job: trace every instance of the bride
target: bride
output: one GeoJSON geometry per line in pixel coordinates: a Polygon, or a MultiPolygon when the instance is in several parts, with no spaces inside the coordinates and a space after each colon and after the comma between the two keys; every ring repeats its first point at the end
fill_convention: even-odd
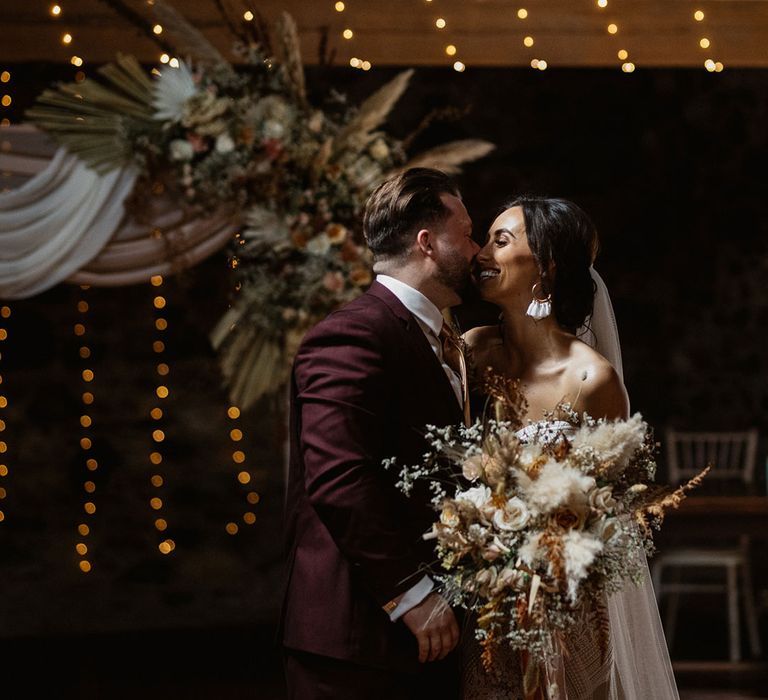
{"type": "MultiPolygon", "coordinates": [[[[566,200],[523,196],[511,202],[492,223],[485,245],[477,256],[476,280],[482,297],[501,308],[500,324],[476,328],[464,335],[475,367],[520,379],[528,402],[527,425],[520,437],[537,430],[540,436],[568,431],[569,425],[544,418],[560,402],[568,402],[574,411],[597,418],[624,419],[629,415],[629,402],[623,382],[620,350],[612,308],[604,284],[592,267],[598,245],[597,234],[589,217],[576,205],[566,200]]],[[[608,654],[601,652],[594,612],[582,606],[578,628],[566,641],[561,664],[566,686],[561,696],[571,700],[671,700],[678,697],[649,576],[644,584],[611,596],[608,601],[611,643],[608,654]]],[[[508,649],[492,674],[482,669],[479,646],[469,633],[462,649],[463,667],[462,697],[466,700],[515,700],[523,698],[521,659],[508,649]]]]}

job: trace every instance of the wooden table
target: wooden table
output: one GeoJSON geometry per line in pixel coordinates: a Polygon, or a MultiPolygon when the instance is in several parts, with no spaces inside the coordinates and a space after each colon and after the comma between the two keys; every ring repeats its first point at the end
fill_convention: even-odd
{"type": "Polygon", "coordinates": [[[659,545],[673,538],[695,536],[708,537],[714,535],[730,536],[747,534],[754,538],[768,539],[768,497],[751,495],[733,496],[708,496],[692,495],[685,500],[677,510],[668,510],[661,533],[656,533],[659,545]]]}

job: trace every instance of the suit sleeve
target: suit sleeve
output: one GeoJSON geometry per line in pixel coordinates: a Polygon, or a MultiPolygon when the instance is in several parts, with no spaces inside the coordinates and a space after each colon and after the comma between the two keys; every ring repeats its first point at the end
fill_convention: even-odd
{"type": "Polygon", "coordinates": [[[295,370],[300,428],[299,436],[304,465],[305,487],[310,501],[341,552],[352,564],[364,585],[380,606],[412,587],[419,579],[422,560],[416,549],[414,533],[402,525],[406,518],[404,498],[394,486],[396,475],[383,469],[382,460],[395,452],[394,437],[387,435],[388,413],[395,409],[391,379],[388,375],[380,340],[364,320],[352,313],[338,313],[325,321],[320,332],[313,332],[297,355],[295,370]]]}

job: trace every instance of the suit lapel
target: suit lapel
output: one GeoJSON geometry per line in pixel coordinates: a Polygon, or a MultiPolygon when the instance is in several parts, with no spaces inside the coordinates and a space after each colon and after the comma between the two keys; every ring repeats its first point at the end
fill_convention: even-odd
{"type": "Polygon", "coordinates": [[[375,281],[367,293],[383,301],[397,318],[402,322],[404,337],[403,358],[407,363],[410,357],[414,363],[423,368],[427,381],[435,391],[435,403],[452,407],[450,412],[456,416],[451,422],[463,422],[463,415],[452,386],[440,362],[416,319],[391,291],[375,281]]]}

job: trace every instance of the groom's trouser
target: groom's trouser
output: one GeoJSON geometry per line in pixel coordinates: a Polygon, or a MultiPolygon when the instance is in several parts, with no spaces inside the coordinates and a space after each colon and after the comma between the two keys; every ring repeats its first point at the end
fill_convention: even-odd
{"type": "Polygon", "coordinates": [[[456,700],[459,695],[459,683],[455,660],[452,654],[447,661],[426,663],[421,672],[413,674],[364,666],[345,661],[285,648],[284,653],[284,666],[289,700],[427,700],[438,697],[442,700],[456,700]]]}

